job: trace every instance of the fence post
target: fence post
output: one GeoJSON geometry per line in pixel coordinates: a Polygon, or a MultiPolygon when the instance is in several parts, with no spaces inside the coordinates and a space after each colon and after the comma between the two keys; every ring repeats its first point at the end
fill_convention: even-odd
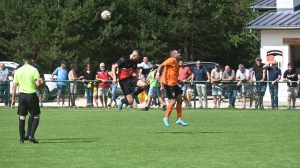
{"type": "Polygon", "coordinates": [[[194,108],[196,108],[196,103],[195,99],[196,95],[195,97],[197,91],[196,90],[196,84],[193,80],[192,85],[193,83],[193,94],[194,92],[193,96],[194,94],[193,98],[194,104],[194,108]]]}
{"type": "Polygon", "coordinates": [[[70,83],[68,79],[67,84],[68,88],[67,86],[68,95],[68,107],[70,107],[70,83]]]}

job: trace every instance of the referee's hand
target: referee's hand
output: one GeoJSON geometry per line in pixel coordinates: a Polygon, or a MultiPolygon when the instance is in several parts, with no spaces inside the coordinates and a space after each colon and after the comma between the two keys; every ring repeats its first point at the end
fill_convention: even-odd
{"type": "Polygon", "coordinates": [[[15,106],[15,102],[13,100],[11,103],[11,107],[13,110],[15,106]]]}

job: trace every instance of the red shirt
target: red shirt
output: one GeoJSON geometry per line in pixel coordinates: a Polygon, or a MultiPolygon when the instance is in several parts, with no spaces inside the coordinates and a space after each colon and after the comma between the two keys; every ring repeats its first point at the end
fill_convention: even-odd
{"type": "MultiPolygon", "coordinates": [[[[110,77],[108,73],[110,71],[106,70],[103,71],[99,70],[98,70],[97,73],[97,78],[99,78],[105,80],[109,80],[110,77]]],[[[98,88],[110,88],[110,82],[99,82],[98,88]]]]}
{"type": "Polygon", "coordinates": [[[179,80],[182,80],[180,81],[188,79],[192,72],[191,71],[189,67],[182,67],[184,68],[180,67],[179,70],[179,80]]]}

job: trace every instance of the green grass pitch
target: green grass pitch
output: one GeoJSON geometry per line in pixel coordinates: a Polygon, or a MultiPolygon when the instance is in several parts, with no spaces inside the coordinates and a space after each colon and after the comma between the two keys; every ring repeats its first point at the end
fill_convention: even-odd
{"type": "Polygon", "coordinates": [[[292,167],[300,167],[300,110],[281,110],[275,111],[269,110],[213,109],[183,109],[183,118],[189,125],[185,127],[175,124],[176,116],[176,110],[171,114],[170,127],[165,127],[162,121],[164,112],[159,109],[151,109],[147,112],[142,112],[138,109],[124,109],[120,112],[116,109],[101,109],[81,108],[77,109],[65,108],[42,108],[40,124],[35,136],[40,143],[34,144],[27,141],[23,144],[19,144],[18,125],[18,119],[16,109],[2,108],[0,110],[0,133],[1,137],[0,144],[0,167],[81,167],[123,167],[157,168],[164,167],[191,167],[198,168],[241,167],[245,168],[256,167],[277,168],[292,167]]]}

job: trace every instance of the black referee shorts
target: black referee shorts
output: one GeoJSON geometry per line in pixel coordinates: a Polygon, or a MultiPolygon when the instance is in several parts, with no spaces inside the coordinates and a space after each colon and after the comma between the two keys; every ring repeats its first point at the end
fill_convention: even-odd
{"type": "Polygon", "coordinates": [[[36,93],[28,94],[24,93],[20,93],[19,97],[19,101],[18,110],[17,114],[21,116],[25,116],[28,115],[28,111],[29,111],[31,116],[39,115],[41,113],[39,105],[39,101],[37,96],[36,93]]]}
{"type": "Polygon", "coordinates": [[[133,92],[135,87],[137,87],[137,82],[140,80],[136,77],[132,77],[134,76],[127,78],[119,81],[120,86],[125,96],[126,96],[132,93],[133,92]]]}
{"type": "Polygon", "coordinates": [[[164,86],[168,99],[175,99],[177,96],[182,94],[182,90],[181,89],[178,85],[174,86],[172,86],[164,85],[164,86]]]}

